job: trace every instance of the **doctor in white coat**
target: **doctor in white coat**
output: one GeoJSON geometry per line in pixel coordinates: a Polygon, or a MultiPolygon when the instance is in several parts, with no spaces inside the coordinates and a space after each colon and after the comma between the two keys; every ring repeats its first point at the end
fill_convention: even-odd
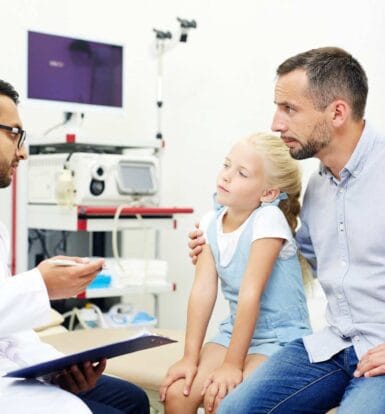
{"type": "MultiPolygon", "coordinates": [[[[42,343],[32,328],[48,322],[50,306],[49,299],[58,299],[72,296],[82,291],[95,276],[103,265],[103,259],[90,263],[79,258],[69,258],[82,263],[82,266],[68,267],[57,266],[47,261],[41,262],[37,268],[11,277],[8,270],[9,238],[6,228],[0,222],[0,412],[16,414],[21,413],[57,414],[110,413],[140,413],[147,414],[149,410],[147,397],[141,389],[125,381],[101,375],[106,365],[104,359],[95,366],[89,363],[81,367],[74,366],[56,376],[49,383],[36,380],[16,380],[3,377],[6,372],[35,363],[61,356],[59,352],[49,345],[42,343]]],[[[26,159],[27,155],[24,145],[25,135],[17,109],[18,94],[10,84],[0,80],[0,188],[8,187],[20,161],[26,159]]]]}

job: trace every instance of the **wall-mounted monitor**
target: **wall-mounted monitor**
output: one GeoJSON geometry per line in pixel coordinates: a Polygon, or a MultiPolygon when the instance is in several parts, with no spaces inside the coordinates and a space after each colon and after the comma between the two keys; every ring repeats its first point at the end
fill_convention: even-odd
{"type": "Polygon", "coordinates": [[[28,31],[27,72],[26,98],[30,102],[54,105],[64,111],[73,112],[82,112],[91,109],[105,109],[122,111],[124,95],[123,90],[123,46],[120,45],[32,31],[28,31]]]}

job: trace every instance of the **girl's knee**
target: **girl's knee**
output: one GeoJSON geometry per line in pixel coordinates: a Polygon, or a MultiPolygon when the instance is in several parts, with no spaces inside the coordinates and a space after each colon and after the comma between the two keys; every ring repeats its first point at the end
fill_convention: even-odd
{"type": "Polygon", "coordinates": [[[184,390],[184,380],[181,380],[174,383],[168,388],[164,404],[165,404],[166,411],[174,412],[172,408],[182,407],[186,408],[186,413],[190,409],[198,408],[203,398],[192,389],[187,397],[183,392],[184,390]]]}
{"type": "Polygon", "coordinates": [[[184,387],[183,381],[180,380],[175,382],[168,387],[165,399],[165,404],[166,406],[172,404],[174,404],[180,400],[184,399],[185,400],[186,398],[183,393],[183,385],[184,387]]]}

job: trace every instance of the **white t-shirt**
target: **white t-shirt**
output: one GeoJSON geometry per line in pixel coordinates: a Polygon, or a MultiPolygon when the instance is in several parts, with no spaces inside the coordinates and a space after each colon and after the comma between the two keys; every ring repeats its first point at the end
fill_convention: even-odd
{"type": "MultiPolygon", "coordinates": [[[[259,208],[254,216],[252,241],[265,238],[280,238],[286,240],[281,249],[279,257],[285,259],[290,257],[297,253],[297,248],[289,225],[282,211],[276,206],[272,205],[259,208]]],[[[228,211],[225,207],[223,211],[217,219],[217,236],[218,246],[220,253],[220,266],[227,266],[234,254],[241,234],[251,218],[251,216],[235,231],[224,233],[222,223],[224,214],[228,211]]],[[[211,211],[204,215],[200,222],[200,227],[208,244],[207,232],[209,224],[215,216],[215,211],[211,211]]]]}

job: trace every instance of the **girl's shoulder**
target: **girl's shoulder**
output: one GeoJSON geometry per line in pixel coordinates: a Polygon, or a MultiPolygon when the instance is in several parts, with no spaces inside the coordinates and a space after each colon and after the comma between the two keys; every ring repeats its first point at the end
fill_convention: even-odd
{"type": "MultiPolygon", "coordinates": [[[[203,215],[199,222],[199,228],[203,233],[203,235],[207,242],[207,234],[210,223],[214,220],[218,220],[218,211],[216,210],[211,210],[203,215]]],[[[223,214],[222,212],[221,217],[223,214]]]]}
{"type": "Polygon", "coordinates": [[[256,209],[254,216],[254,222],[260,222],[265,221],[270,224],[271,223],[279,225],[284,227],[289,225],[285,216],[281,209],[277,206],[272,204],[270,205],[265,205],[256,209]]]}
{"type": "Polygon", "coordinates": [[[290,227],[284,214],[278,206],[271,205],[267,206],[264,206],[256,211],[253,222],[253,234],[252,241],[265,238],[280,238],[285,240],[280,255],[281,258],[287,258],[297,253],[297,250],[295,240],[290,227]]]}
{"type": "Polygon", "coordinates": [[[207,212],[201,217],[201,218],[199,222],[199,227],[202,231],[202,227],[207,227],[210,222],[216,217],[216,212],[215,210],[211,210],[207,212]]]}

